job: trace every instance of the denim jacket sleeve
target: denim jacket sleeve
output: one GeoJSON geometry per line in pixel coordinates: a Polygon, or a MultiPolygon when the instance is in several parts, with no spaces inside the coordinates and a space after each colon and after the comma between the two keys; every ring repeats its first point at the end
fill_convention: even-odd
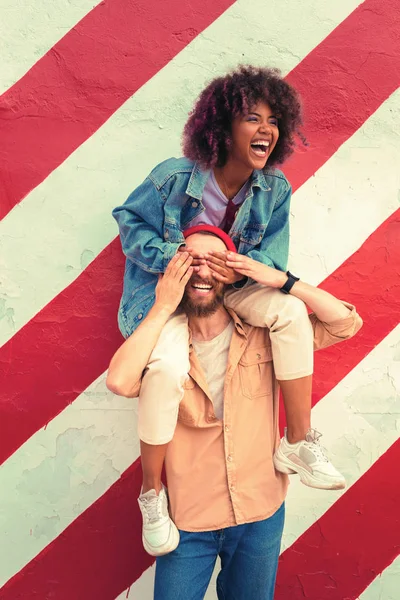
{"type": "Polygon", "coordinates": [[[150,273],[163,273],[171,259],[181,244],[177,243],[164,242],[163,236],[164,210],[162,196],[149,177],[144,182],[132,192],[124,204],[115,208],[112,213],[118,224],[122,248],[125,255],[142,269],[150,273]]]}
{"type": "MultiPolygon", "coordinates": [[[[292,190],[289,183],[288,186],[284,191],[277,201],[272,214],[263,238],[257,248],[251,250],[246,254],[252,259],[272,267],[283,271],[287,270],[289,247],[289,215],[292,190]]],[[[232,286],[236,289],[246,287],[255,283],[253,279],[249,278],[244,278],[232,286]]]]}
{"type": "Polygon", "coordinates": [[[253,259],[280,270],[286,271],[287,267],[289,250],[289,225],[290,203],[292,191],[290,184],[288,186],[277,200],[263,238],[257,248],[249,251],[247,255],[253,259]]]}

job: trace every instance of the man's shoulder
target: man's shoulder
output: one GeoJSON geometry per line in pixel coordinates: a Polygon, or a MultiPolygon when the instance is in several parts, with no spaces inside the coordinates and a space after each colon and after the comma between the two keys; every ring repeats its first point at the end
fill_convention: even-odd
{"type": "Polygon", "coordinates": [[[193,170],[195,163],[192,161],[184,157],[177,158],[172,157],[157,165],[151,172],[149,178],[159,190],[170,178],[179,174],[186,175],[189,177],[193,170]]]}

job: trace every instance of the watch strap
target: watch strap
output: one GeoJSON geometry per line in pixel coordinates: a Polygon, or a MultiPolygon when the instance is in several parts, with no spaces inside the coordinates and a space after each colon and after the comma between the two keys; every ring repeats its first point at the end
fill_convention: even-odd
{"type": "Polygon", "coordinates": [[[301,279],[297,277],[292,274],[288,271],[287,270],[286,274],[288,278],[286,282],[280,289],[281,292],[285,294],[289,294],[295,282],[300,280],[298,279],[301,279]]]}

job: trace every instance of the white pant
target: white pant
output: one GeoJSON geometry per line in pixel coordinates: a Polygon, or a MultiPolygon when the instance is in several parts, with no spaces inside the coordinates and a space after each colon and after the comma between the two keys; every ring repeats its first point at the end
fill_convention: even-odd
{"type": "MultiPolygon", "coordinates": [[[[225,295],[225,305],[235,311],[239,317],[253,326],[269,328],[275,374],[278,380],[290,380],[313,374],[313,332],[305,304],[294,296],[286,295],[275,289],[254,284],[239,290],[230,289],[225,295]]],[[[140,439],[146,443],[155,445],[168,443],[172,438],[176,427],[179,405],[184,393],[183,384],[187,378],[190,367],[189,360],[189,338],[186,314],[175,313],[167,322],[153,351],[143,378],[139,399],[138,430],[140,439]]]]}

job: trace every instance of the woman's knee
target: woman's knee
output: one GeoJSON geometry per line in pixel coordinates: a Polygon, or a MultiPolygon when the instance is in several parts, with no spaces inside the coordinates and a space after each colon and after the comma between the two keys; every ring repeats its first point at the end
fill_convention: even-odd
{"type": "Polygon", "coordinates": [[[170,356],[160,357],[150,361],[147,367],[146,376],[150,375],[160,377],[164,382],[171,381],[175,381],[180,383],[181,385],[187,377],[190,367],[189,358],[183,359],[184,358],[174,359],[174,354],[172,350],[170,356]]]}

